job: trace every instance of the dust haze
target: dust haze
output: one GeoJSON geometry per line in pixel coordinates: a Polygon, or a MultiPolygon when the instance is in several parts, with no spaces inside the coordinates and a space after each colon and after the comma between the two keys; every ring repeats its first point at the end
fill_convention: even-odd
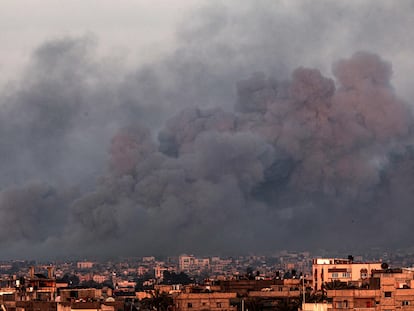
{"type": "Polygon", "coordinates": [[[412,246],[411,229],[414,224],[414,153],[411,74],[414,52],[412,35],[414,2],[360,1],[335,2],[327,1],[260,1],[248,4],[214,1],[193,12],[176,27],[177,45],[154,62],[123,67],[99,56],[96,49],[106,41],[91,34],[74,37],[62,36],[40,43],[18,80],[2,85],[0,95],[0,245],[9,251],[2,257],[57,258],[61,256],[98,257],[145,255],[176,255],[184,252],[205,255],[219,254],[271,253],[281,249],[304,249],[358,250],[365,247],[404,248],[412,246]]]}

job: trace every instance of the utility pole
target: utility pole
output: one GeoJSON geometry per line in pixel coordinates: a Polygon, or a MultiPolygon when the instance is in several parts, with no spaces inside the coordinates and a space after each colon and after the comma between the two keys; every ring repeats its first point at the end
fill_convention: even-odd
{"type": "Polygon", "coordinates": [[[306,303],[305,299],[306,301],[305,285],[305,274],[302,274],[302,311],[304,308],[304,304],[306,303]]]}

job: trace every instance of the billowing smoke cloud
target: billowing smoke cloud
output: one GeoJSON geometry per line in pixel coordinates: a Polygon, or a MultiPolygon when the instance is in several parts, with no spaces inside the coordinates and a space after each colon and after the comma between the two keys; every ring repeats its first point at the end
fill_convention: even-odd
{"type": "MultiPolygon", "coordinates": [[[[320,243],[327,243],[346,234],[345,243],[364,233],[366,238],[362,245],[376,244],[377,235],[365,233],[383,224],[389,212],[382,197],[393,198],[393,204],[404,204],[407,197],[394,194],[399,188],[398,184],[411,178],[397,172],[410,161],[407,145],[413,124],[409,107],[396,96],[390,82],[391,66],[374,54],[359,51],[349,59],[340,60],[333,66],[337,87],[333,80],[322,76],[318,70],[301,68],[294,71],[289,81],[277,82],[258,74],[238,84],[238,100],[235,112],[225,112],[220,109],[186,108],[170,119],[159,133],[158,140],[152,140],[148,132],[141,128],[122,129],[111,141],[111,169],[95,191],[76,201],[71,210],[74,225],[85,241],[116,242],[125,238],[137,248],[155,251],[183,252],[189,249],[206,253],[218,251],[241,252],[248,250],[267,250],[272,243],[283,246],[274,240],[292,241],[297,234],[308,232],[313,239],[302,240],[298,247],[316,247],[320,243]],[[395,151],[401,155],[395,161],[395,151]]],[[[402,231],[394,223],[388,229],[402,231]]],[[[389,231],[385,228],[380,236],[385,238],[389,231]]]]}
{"type": "MultiPolygon", "coordinates": [[[[205,254],[229,254],[255,252],[271,252],[280,248],[301,248],[356,249],[368,246],[403,247],[411,244],[408,235],[413,224],[413,202],[414,160],[412,134],[413,121],[407,91],[400,97],[391,82],[393,74],[392,65],[377,53],[350,51],[362,46],[358,40],[360,33],[348,40],[351,48],[338,51],[340,44],[329,47],[328,40],[336,41],[337,27],[327,27],[336,13],[352,16],[350,30],[367,9],[360,7],[357,15],[351,15],[352,8],[341,4],[316,3],[279,7],[265,1],[230,12],[226,6],[213,4],[203,10],[177,33],[183,43],[170,55],[153,65],[141,66],[125,73],[96,56],[96,39],[91,37],[59,39],[45,43],[34,52],[32,60],[22,78],[1,94],[0,127],[0,187],[0,244],[10,247],[10,255],[43,256],[77,255],[81,256],[138,255],[143,254],[170,255],[186,252],[205,254]],[[328,41],[314,40],[302,33],[303,29],[311,30],[328,41]],[[326,59],[334,59],[330,76],[326,59]],[[291,17],[300,13],[306,18],[300,21],[291,17]]],[[[374,52],[382,52],[379,45],[372,44],[374,52]]]]}

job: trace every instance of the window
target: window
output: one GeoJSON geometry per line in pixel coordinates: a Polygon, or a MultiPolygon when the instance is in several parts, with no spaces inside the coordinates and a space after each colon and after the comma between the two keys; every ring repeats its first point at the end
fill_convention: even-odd
{"type": "Polygon", "coordinates": [[[222,306],[221,302],[217,302],[217,304],[216,302],[217,308],[221,308],[222,306]]]}
{"type": "Polygon", "coordinates": [[[410,305],[410,301],[402,301],[402,306],[406,306],[410,305]]]}
{"type": "Polygon", "coordinates": [[[346,308],[348,307],[348,301],[346,300],[342,301],[340,301],[336,303],[336,307],[339,309],[346,308]]]}
{"type": "Polygon", "coordinates": [[[389,298],[392,297],[392,293],[393,292],[388,291],[384,292],[384,296],[385,298],[389,298]]]}
{"type": "Polygon", "coordinates": [[[364,268],[360,270],[360,275],[361,279],[366,279],[368,276],[368,270],[364,268]]]}
{"type": "Polygon", "coordinates": [[[192,303],[188,303],[187,306],[188,308],[192,308],[192,303]]]}
{"type": "Polygon", "coordinates": [[[351,277],[351,273],[347,272],[343,272],[345,273],[342,273],[342,277],[345,278],[350,278],[351,277]]]}
{"type": "Polygon", "coordinates": [[[332,273],[332,278],[338,278],[338,273],[332,273]]]}

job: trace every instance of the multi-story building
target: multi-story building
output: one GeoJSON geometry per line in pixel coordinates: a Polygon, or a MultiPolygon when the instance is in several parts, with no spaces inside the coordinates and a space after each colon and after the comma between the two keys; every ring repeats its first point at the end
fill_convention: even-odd
{"type": "Polygon", "coordinates": [[[360,310],[367,311],[390,311],[403,310],[410,311],[414,310],[414,271],[410,269],[384,269],[373,271],[372,276],[365,282],[361,283],[361,286],[354,288],[348,288],[336,290],[327,290],[327,297],[332,300],[332,311],[360,310]]]}
{"type": "Polygon", "coordinates": [[[179,270],[181,271],[188,272],[198,270],[198,271],[205,270],[209,270],[210,268],[210,259],[208,258],[197,258],[193,255],[188,255],[184,254],[180,256],[179,257],[179,270]]]}
{"type": "Polygon", "coordinates": [[[137,270],[137,272],[138,276],[142,276],[149,272],[150,269],[147,267],[143,266],[139,266],[137,270]]]}
{"type": "Polygon", "coordinates": [[[352,258],[347,259],[331,258],[316,258],[318,259],[313,259],[312,272],[314,290],[317,291],[321,290],[323,285],[326,283],[337,281],[348,283],[354,281],[358,281],[370,277],[372,271],[381,269],[381,262],[354,262],[352,258]]]}
{"type": "Polygon", "coordinates": [[[153,256],[144,256],[146,257],[142,257],[142,262],[146,263],[150,263],[155,262],[155,257],[153,256]]]}
{"type": "Polygon", "coordinates": [[[168,271],[168,268],[163,266],[158,265],[154,267],[154,274],[155,278],[161,280],[163,279],[163,275],[165,271],[168,271]]]}
{"type": "Polygon", "coordinates": [[[194,262],[196,269],[205,270],[206,270],[210,269],[210,259],[208,258],[196,258],[194,262]]]}
{"type": "Polygon", "coordinates": [[[80,269],[90,269],[94,266],[94,262],[86,261],[80,261],[82,262],[77,262],[77,268],[80,269]]]}
{"type": "Polygon", "coordinates": [[[107,276],[99,274],[94,274],[92,278],[93,281],[97,283],[101,283],[105,282],[108,278],[107,276]]]}
{"type": "Polygon", "coordinates": [[[218,311],[237,311],[237,306],[233,306],[231,303],[231,300],[236,298],[236,293],[229,293],[215,292],[213,293],[181,293],[177,295],[173,298],[174,304],[174,311],[199,311],[203,310],[218,311]]]}
{"type": "Polygon", "coordinates": [[[195,261],[196,258],[192,255],[188,255],[184,254],[180,256],[179,257],[179,270],[182,271],[190,271],[194,265],[195,261]]]}
{"type": "Polygon", "coordinates": [[[39,273],[35,273],[35,268],[30,266],[29,273],[29,278],[26,279],[25,284],[26,288],[25,289],[25,296],[31,300],[52,301],[55,297],[57,288],[56,284],[56,280],[53,274],[53,267],[48,267],[47,276],[39,273]]]}

